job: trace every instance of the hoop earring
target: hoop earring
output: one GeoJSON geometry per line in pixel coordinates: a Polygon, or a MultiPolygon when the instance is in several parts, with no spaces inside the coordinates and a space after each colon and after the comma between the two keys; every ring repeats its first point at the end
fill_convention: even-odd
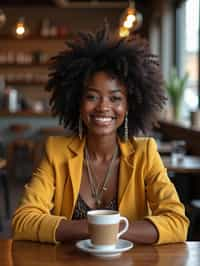
{"type": "Polygon", "coordinates": [[[83,135],[83,128],[82,121],[81,117],[79,117],[78,128],[78,133],[80,140],[82,139],[83,135]]]}
{"type": "Polygon", "coordinates": [[[126,112],[124,124],[124,141],[127,142],[128,140],[128,112],[126,112]]]}

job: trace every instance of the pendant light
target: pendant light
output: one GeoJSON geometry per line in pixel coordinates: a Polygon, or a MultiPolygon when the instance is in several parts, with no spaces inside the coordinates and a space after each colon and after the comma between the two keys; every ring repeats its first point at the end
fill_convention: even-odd
{"type": "Polygon", "coordinates": [[[120,26],[119,33],[120,37],[124,37],[129,35],[130,33],[131,32],[137,30],[141,27],[142,23],[142,14],[137,11],[135,5],[135,1],[133,1],[129,0],[129,5],[127,9],[122,13],[120,20],[120,26]]]}
{"type": "Polygon", "coordinates": [[[26,27],[24,17],[20,17],[17,22],[16,24],[15,33],[18,38],[22,38],[27,35],[28,31],[27,26],[26,27]]]}

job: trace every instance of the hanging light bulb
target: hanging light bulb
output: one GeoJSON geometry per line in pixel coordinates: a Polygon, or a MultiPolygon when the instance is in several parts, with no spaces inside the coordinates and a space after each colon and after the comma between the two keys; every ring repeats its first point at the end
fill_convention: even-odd
{"type": "Polygon", "coordinates": [[[18,38],[23,38],[27,33],[27,27],[25,26],[24,19],[23,17],[20,17],[16,25],[16,27],[15,32],[18,38]]]}
{"type": "Polygon", "coordinates": [[[129,35],[131,31],[135,31],[135,30],[139,29],[139,28],[142,24],[142,17],[141,13],[138,12],[135,7],[135,2],[130,0],[129,0],[129,4],[128,8],[124,11],[121,17],[121,19],[120,24],[121,24],[119,32],[120,37],[123,37],[123,31],[124,33],[126,28],[128,33],[129,34],[125,35],[125,36],[129,35]]]}

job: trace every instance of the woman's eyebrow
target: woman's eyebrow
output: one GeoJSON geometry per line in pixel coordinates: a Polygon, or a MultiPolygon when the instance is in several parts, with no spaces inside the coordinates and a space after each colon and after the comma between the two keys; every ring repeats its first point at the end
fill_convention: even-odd
{"type": "Polygon", "coordinates": [[[98,91],[95,87],[89,86],[84,87],[88,90],[93,91],[98,91]]]}
{"type": "Polygon", "coordinates": [[[121,94],[121,90],[119,89],[114,89],[109,92],[113,93],[117,93],[120,92],[121,94]]]}
{"type": "MultiPolygon", "coordinates": [[[[100,91],[96,88],[91,86],[86,86],[85,88],[87,89],[87,93],[89,91],[99,92],[100,91]]],[[[113,93],[121,93],[123,92],[119,89],[121,88],[114,88],[116,89],[112,89],[108,92],[112,94],[113,93]]]]}

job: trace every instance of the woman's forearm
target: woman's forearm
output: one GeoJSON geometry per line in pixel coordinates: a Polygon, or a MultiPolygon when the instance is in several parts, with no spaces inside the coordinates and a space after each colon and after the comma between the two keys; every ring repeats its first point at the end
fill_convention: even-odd
{"type": "Polygon", "coordinates": [[[56,235],[55,237],[57,241],[61,241],[76,240],[84,239],[88,238],[88,231],[87,220],[75,220],[69,221],[62,219],[56,231],[56,235]]]}
{"type": "Polygon", "coordinates": [[[121,237],[127,239],[135,243],[142,244],[151,244],[155,243],[158,239],[159,236],[156,228],[150,221],[146,220],[142,220],[140,221],[136,221],[132,223],[129,224],[129,228],[128,231],[121,237]]]}
{"type": "MultiPolygon", "coordinates": [[[[132,223],[129,224],[129,228],[127,232],[121,237],[124,238],[139,244],[151,244],[155,243],[158,239],[158,233],[156,228],[150,221],[146,220],[141,220],[143,221],[136,221],[132,223]]],[[[62,219],[56,231],[56,240],[59,241],[77,240],[81,239],[85,239],[89,237],[88,231],[87,220],[75,220],[69,221],[62,219]]],[[[120,226],[123,227],[123,225],[120,226]]]]}

